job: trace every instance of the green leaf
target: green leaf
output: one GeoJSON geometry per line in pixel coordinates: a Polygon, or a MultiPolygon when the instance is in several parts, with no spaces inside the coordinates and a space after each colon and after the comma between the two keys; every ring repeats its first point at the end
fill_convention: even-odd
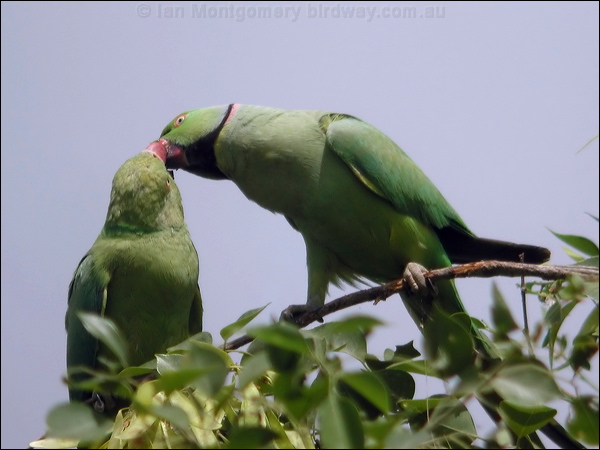
{"type": "Polygon", "coordinates": [[[124,369],[118,374],[119,377],[125,379],[142,376],[142,375],[146,375],[152,373],[156,370],[156,360],[153,360],[153,367],[135,366],[131,366],[124,369]]]}
{"type": "Polygon", "coordinates": [[[372,372],[356,372],[352,373],[345,373],[339,378],[365,399],[385,414],[389,412],[390,402],[388,392],[381,380],[372,372]]]}
{"type": "Polygon", "coordinates": [[[327,397],[318,410],[322,448],[355,449],[364,449],[364,434],[361,420],[359,416],[357,408],[353,405],[351,401],[341,396],[333,391],[327,397]]]}
{"type": "Polygon", "coordinates": [[[165,393],[169,394],[173,391],[182,389],[192,384],[196,380],[203,376],[203,375],[210,374],[213,369],[211,368],[191,368],[187,369],[181,369],[163,374],[158,381],[158,384],[161,390],[165,391],[165,393]]]}
{"type": "Polygon", "coordinates": [[[507,339],[507,333],[518,328],[516,322],[515,322],[503,296],[495,282],[492,282],[492,295],[493,299],[492,312],[492,321],[496,335],[503,339],[507,339]]]}
{"type": "Polygon", "coordinates": [[[357,317],[340,322],[333,322],[324,324],[316,327],[310,330],[306,330],[301,332],[304,336],[316,339],[323,339],[327,344],[327,351],[338,351],[351,355],[359,361],[364,362],[367,355],[367,346],[365,336],[371,328],[380,323],[374,319],[361,317],[357,317]]]}
{"type": "Polygon", "coordinates": [[[402,370],[406,372],[411,373],[428,376],[436,378],[443,378],[436,370],[430,362],[426,360],[407,360],[401,362],[395,363],[389,366],[388,365],[388,369],[398,370],[402,370]]]}
{"type": "Polygon", "coordinates": [[[63,403],[51,409],[46,418],[48,435],[50,437],[70,439],[74,439],[88,442],[100,440],[104,440],[112,428],[113,422],[108,418],[97,413],[89,406],[79,403],[63,403]]]}
{"type": "Polygon", "coordinates": [[[191,336],[182,342],[172,347],[170,347],[166,350],[170,353],[177,352],[182,352],[190,349],[194,342],[203,342],[208,344],[212,344],[212,337],[210,333],[206,332],[200,332],[192,336],[191,336]]]}
{"type": "Polygon", "coordinates": [[[221,329],[220,334],[224,341],[226,341],[234,334],[240,330],[250,322],[267,307],[270,303],[265,306],[248,311],[241,315],[238,320],[233,323],[228,325],[221,329]]]}
{"type": "Polygon", "coordinates": [[[470,448],[473,441],[477,438],[477,434],[473,420],[467,408],[459,401],[451,396],[443,395],[437,395],[427,399],[411,402],[410,407],[412,412],[410,422],[412,430],[420,430],[434,435],[440,439],[438,440],[451,448],[470,448]]]}
{"type": "Polygon", "coordinates": [[[270,442],[278,437],[276,433],[268,429],[260,427],[236,427],[238,426],[232,428],[228,437],[230,442],[223,448],[232,449],[258,449],[267,447],[270,442]]]}
{"type": "Polygon", "coordinates": [[[598,247],[594,242],[587,238],[581,236],[565,234],[561,234],[553,231],[549,229],[554,235],[562,241],[567,244],[586,255],[591,256],[599,256],[599,251],[598,247]]]}
{"type": "Polygon", "coordinates": [[[392,356],[393,359],[396,360],[413,359],[421,356],[421,353],[415,349],[414,345],[414,341],[411,341],[406,344],[397,346],[392,356]]]}
{"type": "Polygon", "coordinates": [[[529,435],[548,423],[556,414],[556,410],[542,405],[536,406],[527,406],[507,401],[500,402],[499,410],[500,414],[514,433],[520,438],[529,435]]]}
{"type": "Polygon", "coordinates": [[[204,342],[196,341],[190,341],[190,350],[182,354],[163,354],[157,355],[157,370],[161,376],[158,380],[159,389],[169,393],[175,390],[191,385],[208,395],[213,395],[221,388],[229,370],[229,366],[233,364],[228,354],[222,350],[204,342]]]}
{"type": "Polygon", "coordinates": [[[520,363],[502,367],[491,380],[490,385],[500,396],[513,405],[520,405],[524,407],[540,406],[550,401],[563,396],[552,375],[546,368],[539,364],[529,363],[520,363]]]}
{"type": "Polygon", "coordinates": [[[301,354],[307,354],[309,349],[305,339],[301,334],[297,327],[287,322],[279,322],[269,326],[251,329],[247,332],[251,336],[259,339],[268,344],[301,354]]]}
{"type": "Polygon", "coordinates": [[[575,264],[576,265],[592,267],[598,268],[599,266],[599,260],[600,260],[599,256],[594,256],[587,258],[583,259],[575,264]]]}
{"type": "Polygon", "coordinates": [[[399,405],[403,411],[404,411],[410,416],[418,415],[433,409],[441,403],[445,399],[442,397],[430,397],[425,399],[405,400],[399,402],[399,405]]]}
{"type": "Polygon", "coordinates": [[[161,419],[166,421],[182,430],[187,430],[190,426],[189,419],[187,415],[183,409],[177,406],[166,404],[150,408],[150,413],[161,419]]]}
{"type": "Polygon", "coordinates": [[[582,326],[579,332],[573,340],[573,347],[568,361],[576,372],[582,368],[591,369],[590,360],[598,351],[599,311],[597,305],[587,317],[582,326]]]}
{"type": "Polygon", "coordinates": [[[586,396],[584,397],[577,397],[572,401],[573,413],[567,424],[567,429],[576,439],[581,440],[590,445],[598,446],[599,442],[599,412],[598,397],[586,396]]]}
{"type": "Polygon", "coordinates": [[[307,388],[303,383],[304,373],[285,373],[279,374],[273,378],[273,393],[277,402],[279,402],[284,406],[285,414],[297,420],[302,420],[322,402],[327,394],[329,386],[328,379],[321,375],[317,376],[311,386],[307,388]]]}
{"type": "Polygon", "coordinates": [[[77,315],[88,332],[107,346],[117,358],[122,367],[128,367],[127,345],[116,324],[110,319],[91,313],[80,311],[77,315]]]}
{"type": "Polygon", "coordinates": [[[548,346],[550,350],[550,366],[553,367],[556,343],[558,334],[565,319],[577,304],[577,301],[570,301],[562,307],[560,302],[555,302],[549,309],[544,317],[544,321],[548,326],[548,330],[546,335],[542,344],[544,347],[548,346]]]}
{"type": "Polygon", "coordinates": [[[394,369],[383,369],[374,373],[381,379],[395,403],[402,399],[412,399],[415,393],[415,389],[416,387],[414,379],[410,374],[402,370],[394,369]]]}
{"type": "Polygon", "coordinates": [[[261,352],[248,358],[244,359],[241,372],[239,376],[239,388],[241,389],[245,388],[247,384],[256,380],[260,377],[264,375],[267,371],[271,369],[271,365],[268,356],[265,352],[261,352]]]}
{"type": "Polygon", "coordinates": [[[206,374],[192,382],[192,386],[209,396],[215,395],[224,384],[226,378],[233,363],[230,357],[226,352],[211,345],[201,342],[194,342],[192,349],[188,356],[190,368],[201,369],[206,370],[206,374]]]}
{"type": "Polygon", "coordinates": [[[431,317],[425,324],[423,332],[426,353],[432,365],[442,376],[446,377],[457,374],[471,366],[474,362],[475,356],[471,334],[464,327],[462,323],[447,314],[439,308],[434,308],[432,312],[431,317]]]}

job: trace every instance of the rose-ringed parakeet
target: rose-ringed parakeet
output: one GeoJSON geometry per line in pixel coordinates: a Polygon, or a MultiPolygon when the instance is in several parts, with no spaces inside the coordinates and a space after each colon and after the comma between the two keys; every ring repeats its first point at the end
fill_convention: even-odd
{"type": "MultiPolygon", "coordinates": [[[[163,144],[155,142],[142,152],[126,161],[115,174],[105,223],[97,239],[78,265],[69,287],[66,318],[67,340],[67,366],[73,373],[72,378],[77,381],[86,378],[77,368],[99,369],[102,358],[115,359],[106,347],[86,331],[77,314],[81,311],[96,313],[115,322],[126,341],[129,365],[140,365],[150,360],[159,353],[202,330],[202,302],[198,284],[199,268],[198,256],[185,223],[180,193],[171,175],[165,167],[166,150],[163,144]]],[[[92,401],[92,392],[69,388],[70,401],[92,401]]],[[[106,413],[115,412],[98,397],[92,402],[97,409],[106,408],[106,413]]]]}
{"type": "MultiPolygon", "coordinates": [[[[417,263],[429,269],[485,259],[519,261],[522,253],[525,262],[540,263],[549,259],[550,253],[544,248],[479,238],[474,235],[429,179],[391,139],[374,127],[352,116],[320,111],[286,110],[257,106],[233,104],[193,110],[179,115],[163,130],[160,137],[168,148],[167,167],[178,168],[208,178],[232,180],[247,197],[270,211],[283,214],[294,229],[302,233],[307,249],[308,283],[307,308],[323,306],[329,284],[362,279],[385,282],[402,277],[408,264],[417,263]]],[[[452,281],[437,283],[443,308],[448,314],[464,311],[452,281]]]]}
{"type": "MultiPolygon", "coordinates": [[[[387,282],[407,275],[418,281],[419,275],[412,262],[430,269],[487,259],[541,264],[549,259],[551,253],[545,248],[481,238],[474,235],[434,185],[416,165],[388,136],[369,124],[351,115],[311,110],[287,110],[251,105],[230,104],[193,110],[180,114],[163,129],[160,139],[168,148],[167,168],[178,168],[206,178],[232,180],[250,200],[271,211],[284,215],[291,226],[302,234],[306,245],[308,277],[306,306],[287,309],[292,312],[319,307],[324,304],[329,285],[366,279],[378,282],[387,282]]],[[[452,281],[436,282],[435,302],[447,315],[466,311],[452,281]]],[[[401,295],[408,310],[421,329],[432,311],[431,305],[414,296],[401,295]]],[[[581,445],[569,438],[558,424],[551,422],[542,430],[567,448],[581,445]]],[[[480,333],[472,325],[471,330],[476,346],[483,357],[494,360],[496,356],[483,341],[480,333]]]]}

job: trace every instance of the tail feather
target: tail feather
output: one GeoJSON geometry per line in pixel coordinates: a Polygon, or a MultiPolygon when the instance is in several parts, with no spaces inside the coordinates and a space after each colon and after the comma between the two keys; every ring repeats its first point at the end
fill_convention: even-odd
{"type": "Polygon", "coordinates": [[[497,260],[511,262],[522,262],[535,264],[539,264],[550,260],[550,251],[545,248],[537,246],[524,244],[517,244],[509,242],[476,237],[465,233],[452,227],[447,227],[436,231],[450,259],[454,263],[466,263],[484,260],[497,260]],[[523,254],[523,260],[520,259],[523,254]]]}

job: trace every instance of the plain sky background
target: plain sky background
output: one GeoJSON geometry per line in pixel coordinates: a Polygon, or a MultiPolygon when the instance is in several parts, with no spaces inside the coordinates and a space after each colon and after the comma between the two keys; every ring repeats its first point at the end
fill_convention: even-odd
{"type": "MultiPolygon", "coordinates": [[[[178,113],[191,109],[234,102],[294,109],[319,109],[353,114],[375,125],[397,142],[429,176],[474,232],[482,236],[545,246],[553,251],[551,263],[570,264],[561,244],[547,229],[586,236],[598,242],[598,224],[584,213],[598,214],[598,140],[578,152],[599,130],[598,2],[477,3],[347,2],[235,3],[232,18],[210,8],[233,5],[226,2],[151,2],[53,3],[2,2],[1,215],[2,448],[22,448],[44,432],[44,416],[53,405],[66,400],[64,319],[68,286],[77,263],[94,241],[105,219],[112,177],[123,161],[145,148],[178,113]],[[374,8],[374,17],[337,18],[342,8],[374,8]],[[257,5],[271,12],[272,18],[256,18],[257,5]],[[277,6],[293,7],[286,16],[278,17],[277,6]],[[426,7],[434,7],[435,18],[426,18],[426,7]],[[407,16],[406,7],[415,7],[416,17],[407,16]]],[[[220,343],[219,330],[248,310],[272,302],[259,319],[265,324],[289,303],[304,303],[306,284],[305,252],[302,238],[283,219],[248,201],[231,182],[206,180],[180,171],[175,177],[183,196],[187,222],[200,256],[200,284],[205,306],[205,329],[220,343]]],[[[388,323],[370,339],[370,352],[382,357],[383,349],[422,338],[397,297],[373,307],[369,303],[351,311],[378,316],[388,323]]],[[[489,319],[491,279],[461,280],[458,285],[468,311],[478,318],[489,319]]],[[[503,279],[499,283],[520,322],[520,297],[513,280],[503,279]]],[[[528,300],[533,317],[541,310],[533,296],[528,300]]]]}

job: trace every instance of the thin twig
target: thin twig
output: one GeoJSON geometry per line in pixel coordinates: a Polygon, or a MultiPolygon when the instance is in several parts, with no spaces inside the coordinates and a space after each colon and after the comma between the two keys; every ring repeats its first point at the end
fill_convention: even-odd
{"type": "MultiPolygon", "coordinates": [[[[546,280],[553,280],[564,279],[570,275],[577,274],[587,281],[597,281],[599,277],[599,268],[588,266],[558,266],[496,261],[492,260],[476,262],[432,270],[424,274],[425,278],[433,282],[445,279],[476,277],[487,278],[496,276],[513,277],[536,277],[546,280]]],[[[332,313],[363,303],[372,301],[376,303],[404,290],[405,283],[404,279],[398,279],[389,283],[349,294],[329,302],[320,308],[303,313],[295,319],[295,323],[302,328],[332,313]]],[[[251,342],[253,338],[245,335],[228,343],[224,347],[225,351],[237,349],[251,342]]]]}
{"type": "MultiPolygon", "coordinates": [[[[528,320],[527,305],[526,298],[527,290],[525,282],[525,276],[521,275],[521,283],[520,287],[521,293],[522,308],[524,325],[523,332],[525,336],[529,351],[530,355],[534,354],[533,344],[532,344],[529,326],[528,320]]],[[[523,263],[525,254],[523,253],[519,255],[522,264],[523,263]]]]}

